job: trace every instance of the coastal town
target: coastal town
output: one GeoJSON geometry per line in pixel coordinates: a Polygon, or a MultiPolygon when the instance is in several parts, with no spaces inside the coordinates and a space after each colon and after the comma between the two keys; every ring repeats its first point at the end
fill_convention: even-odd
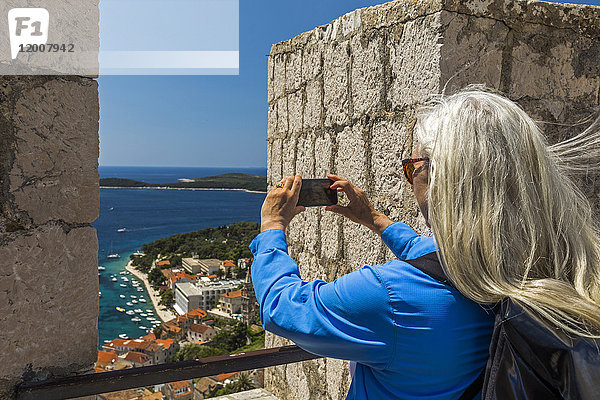
{"type": "MultiPolygon", "coordinates": [[[[264,332],[259,322],[258,309],[250,277],[251,258],[241,258],[237,260],[201,259],[196,255],[180,258],[180,265],[171,265],[171,261],[159,255],[153,261],[148,274],[136,269],[133,256],[122,272],[123,276],[132,275],[130,279],[143,281],[159,320],[150,321],[152,326],[142,336],[134,338],[123,335],[103,343],[95,367],[95,372],[112,371],[217,355],[246,350],[264,348],[264,332]]],[[[262,387],[264,382],[264,370],[254,370],[223,374],[198,379],[173,382],[150,387],[103,394],[97,398],[112,400],[131,399],[174,399],[181,400],[202,399],[262,387]]],[[[139,318],[134,310],[125,310],[135,318],[139,318]]],[[[137,256],[145,255],[138,251],[137,256]]]]}

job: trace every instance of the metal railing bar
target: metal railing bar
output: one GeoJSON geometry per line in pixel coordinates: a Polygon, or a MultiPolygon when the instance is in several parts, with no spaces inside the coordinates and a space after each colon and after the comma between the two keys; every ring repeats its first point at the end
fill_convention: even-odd
{"type": "Polygon", "coordinates": [[[177,381],[210,376],[225,373],[243,371],[303,361],[322,357],[307,352],[297,346],[284,346],[280,347],[206,358],[195,360],[161,364],[135,368],[61,378],[54,380],[32,383],[24,383],[17,388],[16,399],[21,400],[47,400],[64,399],[128,389],[177,381]]]}

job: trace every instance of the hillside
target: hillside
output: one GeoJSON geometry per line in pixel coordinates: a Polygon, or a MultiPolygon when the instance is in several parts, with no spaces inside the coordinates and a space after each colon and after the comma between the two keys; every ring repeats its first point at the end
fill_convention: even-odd
{"type": "Polygon", "coordinates": [[[121,178],[106,178],[100,179],[100,187],[122,188],[129,187],[157,187],[180,188],[194,188],[217,189],[239,189],[266,192],[266,177],[241,173],[228,173],[219,175],[198,178],[194,178],[191,182],[183,182],[163,183],[159,184],[121,178]]]}

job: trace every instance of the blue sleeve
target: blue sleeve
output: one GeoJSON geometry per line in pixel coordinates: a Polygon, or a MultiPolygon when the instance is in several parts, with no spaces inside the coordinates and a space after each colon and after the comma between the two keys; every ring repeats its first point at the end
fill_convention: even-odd
{"type": "Polygon", "coordinates": [[[386,246],[391,250],[398,259],[403,260],[408,260],[413,259],[425,254],[435,251],[435,245],[432,237],[423,236],[419,236],[411,227],[404,223],[400,222],[395,222],[390,225],[382,232],[381,237],[386,246]]]}
{"type": "Polygon", "coordinates": [[[261,321],[266,330],[291,340],[304,349],[314,354],[355,361],[377,368],[385,368],[391,361],[393,357],[394,336],[393,319],[388,291],[376,269],[366,266],[359,270],[343,276],[330,283],[319,280],[304,282],[300,277],[297,263],[288,255],[285,233],[277,229],[266,231],[258,235],[249,246],[255,257],[251,269],[253,285],[260,308],[261,321]]]}

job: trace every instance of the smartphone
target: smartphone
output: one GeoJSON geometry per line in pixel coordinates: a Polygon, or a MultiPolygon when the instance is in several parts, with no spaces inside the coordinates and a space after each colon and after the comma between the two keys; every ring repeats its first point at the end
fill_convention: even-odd
{"type": "Polygon", "coordinates": [[[303,179],[298,201],[297,205],[306,207],[315,206],[324,206],[337,204],[338,201],[337,190],[329,188],[334,182],[333,180],[325,178],[326,179],[303,179]]]}

